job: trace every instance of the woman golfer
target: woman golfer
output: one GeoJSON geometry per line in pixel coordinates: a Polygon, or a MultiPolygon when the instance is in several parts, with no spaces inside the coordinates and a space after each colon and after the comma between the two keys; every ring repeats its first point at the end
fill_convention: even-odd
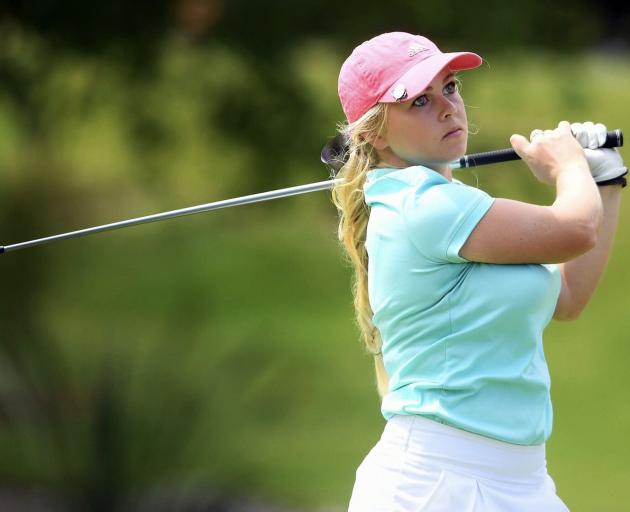
{"type": "Polygon", "coordinates": [[[617,150],[597,149],[606,133],[604,125],[560,123],[556,129],[532,132],[531,140],[514,134],[510,142],[538,180],[555,187],[557,197],[550,207],[497,198],[452,179],[449,163],[465,154],[467,143],[467,117],[454,72],[478,67],[483,60],[474,53],[442,53],[433,42],[421,36],[398,32],[382,34],[358,46],[341,67],[338,92],[348,123],[342,129],[350,141],[349,158],[339,175],[346,180],[332,194],[340,213],[339,235],[355,267],[355,301],[357,317],[368,349],[374,356],[383,416],[388,420],[381,438],[358,467],[349,512],[474,512],[547,512],[566,511],[546,470],[545,445],[553,427],[549,374],[542,347],[542,332],[551,319],[575,319],[587,303],[606,264],[614,236],[625,169],[617,150]]]}

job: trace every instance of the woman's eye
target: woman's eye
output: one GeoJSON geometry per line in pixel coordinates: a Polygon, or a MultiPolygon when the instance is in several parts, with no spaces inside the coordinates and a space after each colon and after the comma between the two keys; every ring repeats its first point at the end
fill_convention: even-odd
{"type": "Polygon", "coordinates": [[[457,85],[455,81],[451,81],[444,87],[444,91],[448,94],[452,94],[456,92],[457,90],[457,85]]]}
{"type": "Polygon", "coordinates": [[[421,95],[413,101],[413,105],[422,107],[428,103],[428,97],[425,95],[421,95]]]}

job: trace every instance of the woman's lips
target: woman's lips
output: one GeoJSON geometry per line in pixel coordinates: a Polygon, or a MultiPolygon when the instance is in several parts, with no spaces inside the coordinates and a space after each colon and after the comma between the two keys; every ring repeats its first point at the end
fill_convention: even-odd
{"type": "Polygon", "coordinates": [[[464,132],[464,130],[460,128],[455,128],[457,129],[452,130],[446,134],[445,134],[443,138],[445,139],[447,138],[456,137],[462,135],[464,132]]]}

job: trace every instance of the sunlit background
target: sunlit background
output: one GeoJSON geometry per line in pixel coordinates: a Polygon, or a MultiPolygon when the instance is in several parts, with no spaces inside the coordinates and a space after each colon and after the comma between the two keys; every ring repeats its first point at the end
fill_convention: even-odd
{"type": "MultiPolygon", "coordinates": [[[[384,424],[374,386],[371,359],[363,351],[353,319],[350,268],[335,237],[337,216],[327,191],[181,218],[0,255],[0,511],[345,511],[358,465],[377,439],[384,424]]],[[[343,117],[336,93],[338,68],[355,45],[379,33],[398,29],[428,35],[446,51],[471,50],[485,57],[485,66],[461,75],[471,128],[469,152],[507,147],[510,134],[557,126],[560,120],[601,122],[630,132],[630,9],[621,1],[507,2],[503,1],[430,3],[405,0],[378,2],[199,0],[144,1],[14,0],[0,3],[0,245],[177,208],[327,179],[318,154],[343,117]]],[[[630,483],[630,388],[626,380],[630,349],[629,299],[630,207],[626,200],[610,266],[588,310],[574,323],[553,323],[546,333],[545,348],[552,375],[555,427],[548,446],[548,464],[560,494],[573,511],[629,511],[626,494],[630,483]]],[[[458,172],[457,178],[497,195],[546,204],[554,195],[519,162],[458,172]]]]}

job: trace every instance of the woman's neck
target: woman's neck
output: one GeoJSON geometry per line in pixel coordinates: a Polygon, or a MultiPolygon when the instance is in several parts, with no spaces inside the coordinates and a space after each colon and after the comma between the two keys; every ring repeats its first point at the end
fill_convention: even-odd
{"type": "Polygon", "coordinates": [[[379,162],[375,167],[386,168],[397,168],[402,169],[417,165],[421,165],[441,174],[450,181],[452,181],[452,171],[449,162],[436,163],[410,162],[404,159],[395,153],[389,148],[382,150],[377,150],[377,153],[379,162]]]}
{"type": "Polygon", "coordinates": [[[402,169],[413,166],[417,165],[421,165],[438,173],[444,176],[448,181],[452,181],[452,170],[449,164],[440,165],[418,164],[406,162],[400,162],[396,164],[389,163],[384,161],[381,161],[373,167],[376,168],[385,168],[402,169]]]}

